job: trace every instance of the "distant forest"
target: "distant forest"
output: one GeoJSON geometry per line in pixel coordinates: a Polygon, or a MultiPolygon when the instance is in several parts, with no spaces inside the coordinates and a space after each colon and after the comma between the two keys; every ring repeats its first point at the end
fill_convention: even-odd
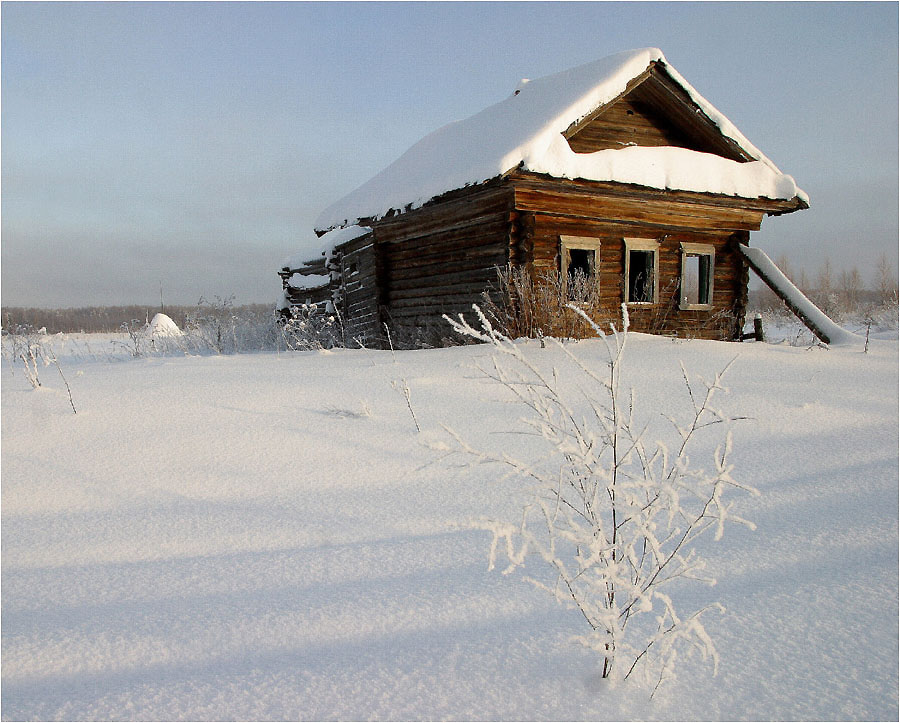
{"type": "Polygon", "coordinates": [[[233,306],[220,302],[216,304],[205,304],[190,306],[174,306],[167,305],[163,307],[146,305],[90,307],[59,309],[48,309],[13,307],[2,307],[2,329],[7,330],[20,326],[31,326],[36,330],[45,328],[47,333],[98,332],[116,332],[135,321],[141,323],[151,320],[156,313],[161,311],[173,319],[180,328],[184,328],[188,319],[208,316],[211,312],[218,316],[229,313],[241,318],[274,313],[274,304],[256,304],[233,306]]]}

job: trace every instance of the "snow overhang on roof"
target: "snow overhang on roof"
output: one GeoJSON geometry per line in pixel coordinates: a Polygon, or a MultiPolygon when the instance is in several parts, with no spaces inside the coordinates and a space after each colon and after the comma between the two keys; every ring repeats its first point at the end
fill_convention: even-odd
{"type": "Polygon", "coordinates": [[[725,116],[703,98],[666,60],[659,48],[648,48],[620,53],[567,71],[521,83],[510,97],[467,119],[448,124],[420,140],[390,166],[320,214],[316,222],[316,229],[329,229],[355,223],[360,219],[378,219],[392,210],[415,208],[444,193],[496,178],[516,168],[566,178],[627,183],[656,188],[731,195],[748,198],[799,199],[808,204],[808,196],[753,145],[725,116]],[[630,81],[646,71],[652,63],[660,64],[726,138],[730,138],[752,161],[740,162],[707,153],[672,147],[632,147],[581,154],[572,151],[563,135],[568,128],[623,93],[630,81]]]}
{"type": "Polygon", "coordinates": [[[336,228],[318,237],[312,237],[299,244],[296,252],[284,259],[280,267],[281,269],[296,270],[312,264],[320,263],[324,260],[327,265],[333,251],[337,247],[371,232],[372,228],[364,226],[354,225],[344,228],[336,228]]]}

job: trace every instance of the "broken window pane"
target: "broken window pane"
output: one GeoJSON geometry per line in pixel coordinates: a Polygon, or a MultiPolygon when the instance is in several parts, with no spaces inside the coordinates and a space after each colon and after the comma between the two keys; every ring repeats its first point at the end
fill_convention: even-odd
{"type": "Polygon", "coordinates": [[[629,256],[628,263],[629,267],[628,276],[628,294],[627,301],[634,302],[652,303],[654,299],[654,274],[655,270],[654,257],[655,252],[651,250],[633,250],[628,250],[629,256]]]}
{"type": "Polygon", "coordinates": [[[575,276],[575,274],[580,272],[584,277],[588,276],[593,272],[594,258],[594,250],[571,248],[569,250],[569,263],[567,272],[570,278],[575,276]]]}

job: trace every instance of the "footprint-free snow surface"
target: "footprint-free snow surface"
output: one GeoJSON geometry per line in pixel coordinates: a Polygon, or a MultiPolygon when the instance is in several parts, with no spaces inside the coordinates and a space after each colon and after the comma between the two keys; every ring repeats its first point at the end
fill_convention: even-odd
{"type": "MultiPolygon", "coordinates": [[[[319,719],[619,720],[624,719],[898,719],[898,358],[896,341],[875,340],[868,349],[680,341],[634,334],[629,340],[622,383],[635,387],[640,418],[663,434],[662,416],[690,408],[679,366],[708,379],[736,355],[720,405],[727,413],[748,418],[734,425],[733,476],[758,488],[761,496],[731,495],[757,530],[732,525],[719,542],[707,539],[699,546],[718,585],[677,588],[674,602],[687,612],[719,600],[727,612],[708,615],[705,625],[721,656],[718,675],[700,657],[683,659],[675,679],[655,693],[631,680],[611,688],[599,679],[599,659],[569,639],[582,632],[583,619],[516,574],[488,570],[489,534],[472,523],[485,518],[515,521],[528,485],[490,465],[473,465],[463,456],[444,458],[434,447],[449,439],[444,424],[477,448],[528,457],[540,446],[517,422],[527,412],[474,368],[489,363],[491,349],[484,345],[391,354],[372,350],[120,359],[89,353],[85,338],[58,352],[77,413],[54,366],[43,368],[38,390],[5,358],[2,369],[2,709],[3,719],[319,719]]],[[[572,384],[558,349],[528,342],[522,348],[544,370],[559,364],[561,384],[572,384]]],[[[605,347],[593,340],[567,345],[586,364],[603,367],[605,347]]],[[[524,573],[547,580],[549,572],[534,560],[524,573]]]]}

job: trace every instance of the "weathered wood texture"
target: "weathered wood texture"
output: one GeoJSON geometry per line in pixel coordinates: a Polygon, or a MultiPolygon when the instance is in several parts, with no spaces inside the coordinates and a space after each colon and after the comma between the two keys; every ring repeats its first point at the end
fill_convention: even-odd
{"type": "Polygon", "coordinates": [[[516,201],[525,259],[537,281],[554,279],[560,270],[560,235],[600,238],[599,259],[595,268],[599,305],[589,312],[595,320],[619,325],[625,286],[625,237],[658,241],[658,302],[651,304],[629,304],[631,328],[637,331],[716,339],[739,339],[746,307],[746,267],[735,245],[749,236],[748,228],[758,227],[760,212],[690,200],[673,200],[667,204],[660,198],[610,198],[600,193],[587,195],[583,187],[564,188],[557,183],[543,184],[529,178],[526,183],[516,186],[516,201]],[[700,310],[679,309],[682,243],[701,243],[715,247],[712,308],[700,310]]]}
{"type": "Polygon", "coordinates": [[[568,138],[569,145],[576,153],[588,153],[608,149],[617,149],[629,146],[673,146],[700,150],[688,135],[684,133],[647,103],[631,98],[623,98],[606,108],[604,112],[579,128],[575,134],[568,138]]]}
{"type": "MultiPolygon", "coordinates": [[[[299,303],[329,299],[335,290],[349,345],[356,340],[368,345],[384,343],[384,324],[392,328],[395,343],[410,343],[415,339],[435,341],[448,333],[442,314],[470,313],[472,304],[482,301],[484,291],[496,288],[497,270],[510,264],[528,267],[535,280],[556,279],[560,268],[560,235],[600,238],[601,246],[595,277],[598,286],[593,317],[604,322],[619,321],[624,294],[625,256],[624,237],[658,240],[658,303],[629,305],[632,328],[639,331],[717,339],[740,338],[746,307],[747,266],[735,245],[748,242],[750,230],[758,229],[763,215],[787,211],[789,203],[760,199],[752,200],[555,178],[515,171],[503,182],[469,189],[415,210],[374,221],[374,232],[336,249],[332,265],[341,278],[340,285],[313,292],[288,290],[290,300],[299,303]],[[681,243],[701,243],[715,247],[715,260],[711,309],[680,310],[681,243]]],[[[305,266],[304,273],[324,273],[323,262],[305,266]]]]}
{"type": "Polygon", "coordinates": [[[334,262],[339,270],[341,282],[338,293],[338,308],[342,317],[345,345],[350,347],[371,345],[373,341],[379,337],[381,324],[377,299],[378,290],[376,257],[373,234],[369,233],[342,245],[335,249],[334,262]]]}
{"type": "Polygon", "coordinates": [[[296,287],[290,284],[291,277],[296,274],[303,276],[321,276],[331,273],[326,267],[324,258],[307,263],[299,269],[284,268],[278,272],[281,279],[286,298],[291,306],[297,306],[308,303],[320,303],[331,299],[335,285],[331,282],[321,287],[309,289],[296,287]]]}
{"type": "Polygon", "coordinates": [[[494,185],[487,188],[470,189],[467,194],[456,194],[448,200],[375,222],[375,236],[379,270],[379,302],[382,321],[394,329],[395,340],[407,343],[417,337],[426,342],[450,335],[449,327],[441,315],[469,312],[496,280],[497,268],[506,266],[509,259],[510,232],[512,224],[512,191],[508,186],[494,185]]]}
{"type": "Polygon", "coordinates": [[[564,134],[574,152],[585,153],[631,145],[644,146],[676,146],[698,151],[712,153],[737,161],[753,160],[734,141],[722,135],[721,131],[700,109],[682,88],[672,80],[664,68],[654,63],[647,71],[632,80],[621,95],[570,126],[564,134]]]}

